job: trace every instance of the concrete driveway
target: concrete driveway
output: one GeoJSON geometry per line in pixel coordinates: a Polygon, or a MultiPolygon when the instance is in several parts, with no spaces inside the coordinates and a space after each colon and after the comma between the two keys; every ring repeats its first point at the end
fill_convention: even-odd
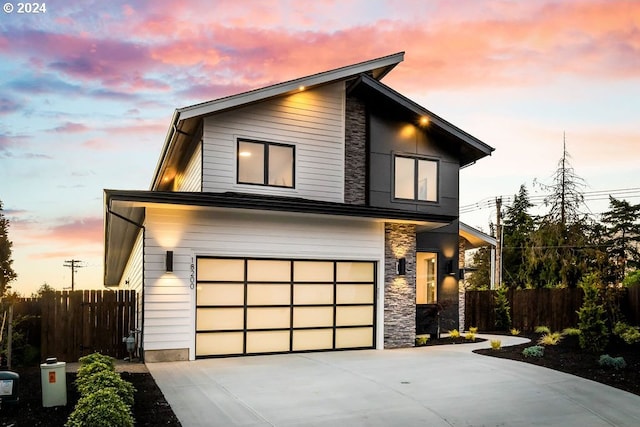
{"type": "MultiPolygon", "coordinates": [[[[346,351],[200,360],[193,362],[154,363],[147,366],[183,426],[520,426],[640,426],[640,397],[629,393],[574,376],[527,364],[473,354],[471,349],[489,346],[485,343],[389,350],[346,351]]],[[[521,339],[501,336],[504,345],[521,339]]]]}

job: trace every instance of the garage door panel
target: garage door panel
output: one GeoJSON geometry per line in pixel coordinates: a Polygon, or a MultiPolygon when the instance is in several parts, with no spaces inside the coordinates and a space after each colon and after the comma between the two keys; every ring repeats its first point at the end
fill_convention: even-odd
{"type": "Polygon", "coordinates": [[[247,280],[251,282],[261,281],[270,282],[287,282],[291,280],[291,261],[269,260],[248,260],[247,275],[247,280]]]}
{"type": "Polygon", "coordinates": [[[359,284],[355,285],[349,284],[338,284],[336,288],[336,304],[356,304],[360,303],[369,304],[373,304],[374,300],[374,288],[373,284],[359,284]]]}
{"type": "Polygon", "coordinates": [[[365,325],[373,325],[373,306],[348,306],[344,307],[336,307],[336,326],[365,325]]]}
{"type": "Polygon", "coordinates": [[[364,328],[342,328],[336,329],[336,348],[373,347],[373,327],[366,327],[364,328]]]}
{"type": "Polygon", "coordinates": [[[293,328],[333,326],[333,307],[294,307],[294,315],[293,328]]]}
{"type": "Polygon", "coordinates": [[[199,281],[240,281],[244,280],[244,260],[240,259],[227,259],[205,258],[198,258],[197,263],[197,273],[199,281]]]}
{"type": "Polygon", "coordinates": [[[196,325],[197,330],[240,330],[244,329],[244,308],[197,308],[196,313],[197,318],[196,325]]]}
{"type": "Polygon", "coordinates": [[[199,284],[197,290],[197,305],[221,305],[240,306],[244,305],[244,285],[235,283],[221,283],[219,284],[199,284]]]}
{"type": "Polygon", "coordinates": [[[334,292],[334,288],[333,284],[294,284],[294,304],[298,305],[321,304],[333,304],[334,292]]]}
{"type": "Polygon", "coordinates": [[[247,329],[265,329],[286,328],[290,328],[290,307],[277,307],[259,308],[249,307],[247,310],[247,329]]]}
{"type": "Polygon", "coordinates": [[[288,352],[290,348],[289,342],[290,340],[290,331],[257,331],[255,332],[247,332],[247,340],[246,349],[247,353],[256,353],[279,352],[288,352]]]}
{"type": "Polygon", "coordinates": [[[375,282],[374,274],[373,263],[365,262],[338,262],[336,266],[336,280],[339,282],[375,282]]]}
{"type": "Polygon", "coordinates": [[[227,355],[242,354],[244,338],[242,332],[219,332],[217,333],[200,333],[196,335],[196,356],[223,355],[227,355]]]}
{"type": "Polygon", "coordinates": [[[294,261],[294,281],[299,282],[333,282],[334,278],[334,262],[314,261],[294,261]]]}
{"type": "Polygon", "coordinates": [[[333,329],[310,329],[308,330],[297,330],[293,331],[293,351],[298,351],[319,350],[332,348],[333,344],[333,329]]]}
{"type": "Polygon", "coordinates": [[[247,292],[247,305],[289,305],[291,297],[291,285],[287,284],[249,284],[247,292]]]}

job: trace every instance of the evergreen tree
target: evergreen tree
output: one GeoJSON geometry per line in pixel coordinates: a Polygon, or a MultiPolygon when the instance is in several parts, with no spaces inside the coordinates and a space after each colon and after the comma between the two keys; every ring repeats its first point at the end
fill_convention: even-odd
{"type": "Polygon", "coordinates": [[[13,260],[12,259],[12,242],[10,241],[8,236],[9,220],[5,218],[3,210],[3,204],[0,199],[0,299],[2,298],[10,287],[10,282],[14,280],[17,276],[12,267],[13,260]]]}
{"type": "Polygon", "coordinates": [[[530,235],[534,231],[535,225],[533,217],[527,211],[533,206],[529,200],[528,192],[525,185],[521,185],[518,194],[514,196],[514,201],[512,205],[507,208],[504,216],[503,235],[503,251],[502,255],[503,271],[503,283],[507,286],[513,288],[525,288],[528,282],[528,278],[526,264],[526,248],[530,243],[530,235]]]}
{"type": "Polygon", "coordinates": [[[486,290],[490,288],[491,278],[491,262],[490,258],[491,250],[489,247],[481,247],[474,253],[472,261],[473,263],[473,272],[467,280],[467,290],[486,290]]]}
{"type": "Polygon", "coordinates": [[[511,326],[511,321],[510,308],[508,299],[507,294],[508,291],[506,287],[502,286],[495,291],[494,300],[495,326],[496,330],[507,331],[511,326]]]}
{"type": "Polygon", "coordinates": [[[640,204],[634,205],[624,200],[618,200],[610,196],[610,210],[604,213],[601,220],[605,228],[604,235],[604,242],[609,260],[608,268],[606,272],[606,279],[611,282],[619,283],[623,280],[628,269],[637,269],[640,265],[640,252],[637,245],[640,241],[640,204]]]}
{"type": "Polygon", "coordinates": [[[579,339],[581,348],[594,353],[598,353],[604,350],[608,343],[609,339],[609,332],[607,328],[605,320],[606,316],[606,311],[602,303],[602,298],[600,294],[600,280],[597,274],[592,273],[585,276],[580,285],[584,292],[583,305],[578,311],[579,321],[578,326],[581,332],[579,339]]]}
{"type": "Polygon", "coordinates": [[[570,157],[564,144],[563,154],[553,175],[552,184],[540,186],[551,193],[544,201],[545,205],[549,207],[549,212],[540,219],[539,226],[535,232],[531,234],[531,244],[526,254],[527,264],[526,270],[531,284],[535,287],[561,286],[570,287],[576,287],[581,277],[589,271],[589,252],[585,250],[592,247],[590,228],[592,224],[581,210],[584,206],[584,197],[582,191],[585,186],[584,180],[578,176],[569,161],[570,157]]]}

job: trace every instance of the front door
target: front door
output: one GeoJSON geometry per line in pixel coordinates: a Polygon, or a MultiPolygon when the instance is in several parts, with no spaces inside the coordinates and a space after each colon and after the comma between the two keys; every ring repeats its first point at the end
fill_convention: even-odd
{"type": "Polygon", "coordinates": [[[425,334],[438,335],[438,324],[437,317],[438,313],[437,298],[437,288],[438,254],[434,252],[418,252],[416,255],[416,334],[419,335],[425,334]]]}

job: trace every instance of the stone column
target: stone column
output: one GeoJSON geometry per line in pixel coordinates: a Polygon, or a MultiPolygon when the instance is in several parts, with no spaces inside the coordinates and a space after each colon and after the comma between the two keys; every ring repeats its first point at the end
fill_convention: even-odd
{"type": "Polygon", "coordinates": [[[416,321],[416,290],[415,285],[416,263],[416,226],[409,224],[385,223],[385,269],[384,273],[385,281],[384,308],[384,344],[385,348],[411,347],[415,345],[416,321]],[[398,276],[396,263],[399,258],[406,258],[406,275],[398,276]]]}

